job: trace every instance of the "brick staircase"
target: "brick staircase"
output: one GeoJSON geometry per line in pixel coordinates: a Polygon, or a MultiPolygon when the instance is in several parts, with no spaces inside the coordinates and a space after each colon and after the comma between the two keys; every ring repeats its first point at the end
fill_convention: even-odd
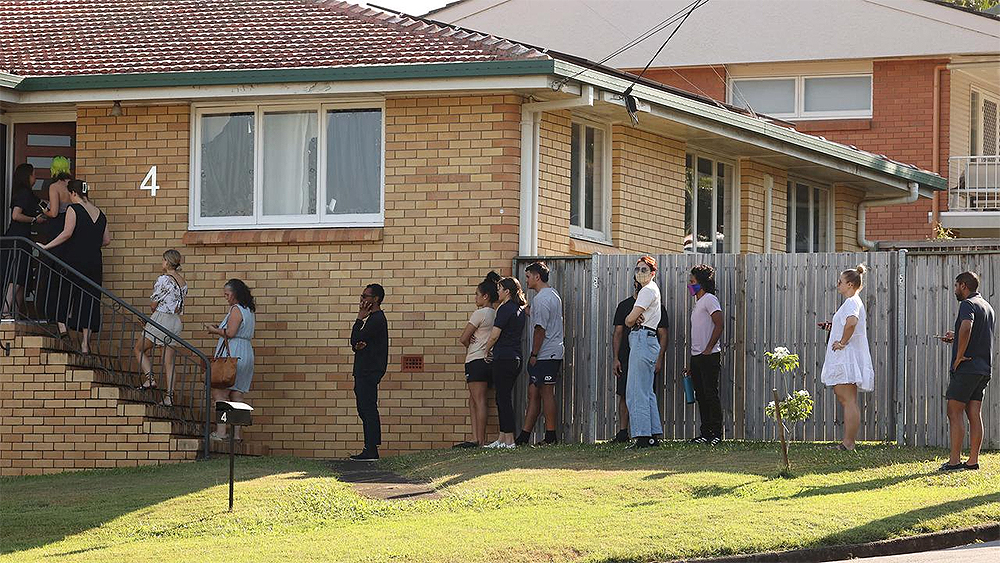
{"type": "MultiPolygon", "coordinates": [[[[7,349],[0,351],[0,475],[40,474],[83,469],[129,467],[195,460],[201,453],[203,430],[203,409],[188,410],[160,405],[160,392],[134,389],[141,376],[135,372],[100,368],[94,357],[60,350],[60,343],[32,325],[4,321],[0,326],[0,344],[7,349]]],[[[266,455],[266,448],[251,443],[236,443],[239,455],[266,455]]],[[[228,453],[228,443],[211,442],[211,450],[216,453],[228,453]]],[[[125,358],[121,365],[133,365],[132,360],[125,358]]]]}

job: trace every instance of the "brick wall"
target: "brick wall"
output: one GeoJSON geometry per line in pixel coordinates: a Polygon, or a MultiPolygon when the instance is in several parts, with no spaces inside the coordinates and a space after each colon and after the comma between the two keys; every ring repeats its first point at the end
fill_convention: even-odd
{"type": "Polygon", "coordinates": [[[787,174],[783,169],[744,159],[740,162],[740,209],[741,223],[740,251],[746,253],[761,253],[765,251],[766,194],[768,185],[767,177],[771,178],[771,252],[784,252],[786,248],[786,224],[787,206],[786,202],[787,174]]]}
{"type": "MultiPolygon", "coordinates": [[[[834,196],[835,248],[836,252],[853,252],[863,250],[858,243],[857,236],[858,205],[865,195],[864,191],[836,184],[834,188],[834,196]]],[[[872,218],[870,212],[866,214],[866,223],[870,222],[872,218]]]]}
{"type": "Polygon", "coordinates": [[[359,293],[365,284],[377,280],[387,288],[385,307],[390,326],[390,367],[379,394],[387,453],[444,446],[467,435],[467,393],[462,370],[464,351],[456,340],[473,309],[472,288],[490,268],[507,273],[517,249],[520,98],[507,95],[386,100],[386,216],[384,229],[364,229],[355,238],[349,230],[312,230],[281,233],[232,232],[184,237],[187,230],[190,109],[187,105],[127,107],[124,117],[110,117],[107,108],[81,108],[78,113],[78,173],[94,185],[94,199],[108,214],[114,241],[105,256],[106,286],[135,304],[144,304],[156,276],[162,250],[176,246],[185,256],[185,268],[191,288],[183,335],[208,351],[213,345],[200,328],[204,322],[218,322],[226,311],[219,292],[228,277],[242,277],[254,291],[259,307],[254,345],[257,356],[254,383],[248,398],[259,412],[246,438],[266,444],[273,453],[317,457],[341,456],[361,447],[361,427],[355,413],[351,374],[352,355],[347,343],[359,293]],[[137,188],[151,163],[158,166],[160,190],[154,199],[137,188]],[[424,354],[424,373],[400,373],[400,354],[424,354]]]}
{"type": "MultiPolygon", "coordinates": [[[[834,120],[798,123],[796,129],[843,143],[857,146],[862,149],[929,170],[934,169],[932,145],[933,139],[933,68],[947,60],[877,60],[873,62],[873,118],[869,120],[834,120]]],[[[932,206],[931,199],[921,199],[912,205],[870,208],[867,212],[867,237],[871,240],[911,240],[924,239],[931,235],[931,226],[927,218],[932,206]]],[[[940,160],[937,169],[941,175],[946,176],[949,139],[950,73],[944,70],[941,74],[941,99],[940,160]]],[[[943,205],[947,197],[939,196],[943,205]]]]}
{"type": "Polygon", "coordinates": [[[682,251],[684,232],[685,143],[624,125],[615,125],[612,134],[612,237],[619,251],[630,253],[662,253],[682,251]]]}
{"type": "MultiPolygon", "coordinates": [[[[692,67],[672,69],[668,68],[657,68],[649,69],[643,76],[667,85],[722,101],[726,101],[726,70],[725,66],[692,67]]],[[[630,72],[637,72],[642,69],[635,69],[630,72]]]]}
{"type": "Polygon", "coordinates": [[[543,255],[565,255],[570,253],[570,186],[571,164],[571,141],[572,133],[570,112],[566,110],[561,112],[543,113],[539,133],[539,169],[538,254],[543,255]]]}

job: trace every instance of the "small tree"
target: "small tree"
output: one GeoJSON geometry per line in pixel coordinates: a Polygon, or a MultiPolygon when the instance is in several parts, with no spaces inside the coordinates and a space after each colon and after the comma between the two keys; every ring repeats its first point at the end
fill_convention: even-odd
{"type": "MultiPolygon", "coordinates": [[[[784,401],[780,399],[776,388],[771,390],[774,398],[764,409],[765,415],[777,421],[781,443],[783,460],[786,473],[790,471],[786,433],[785,421],[797,422],[806,420],[811,416],[814,403],[808,391],[803,389],[787,395],[784,401]]],[[[791,353],[786,347],[776,347],[772,352],[765,352],[765,358],[768,368],[784,373],[792,373],[800,366],[799,355],[791,353]]]]}

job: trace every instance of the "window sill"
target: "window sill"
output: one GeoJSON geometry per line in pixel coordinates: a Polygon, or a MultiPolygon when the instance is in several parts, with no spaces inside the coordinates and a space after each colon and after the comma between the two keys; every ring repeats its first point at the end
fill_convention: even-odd
{"type": "Polygon", "coordinates": [[[203,246],[259,244],[269,245],[366,242],[382,241],[383,236],[383,227],[340,227],[338,228],[289,229],[233,230],[201,231],[188,231],[183,236],[182,243],[189,246],[203,246]]]}
{"type": "Polygon", "coordinates": [[[611,242],[601,242],[590,240],[570,237],[569,252],[577,254],[605,254],[614,253],[618,250],[611,242]]]}

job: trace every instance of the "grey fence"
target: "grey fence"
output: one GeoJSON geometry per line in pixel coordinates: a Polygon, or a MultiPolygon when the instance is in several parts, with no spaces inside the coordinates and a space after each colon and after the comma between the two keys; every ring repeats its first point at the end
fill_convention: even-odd
{"type": "MultiPolygon", "coordinates": [[[[819,380],[828,336],[816,323],[831,319],[842,300],[834,288],[838,272],[863,262],[871,268],[862,295],[868,315],[867,329],[876,375],[875,391],[862,394],[861,439],[921,445],[947,446],[944,391],[947,386],[950,347],[931,337],[951,330],[957,307],[952,291],[954,275],[967,268],[980,272],[984,280],[982,293],[992,304],[1000,301],[1000,253],[957,255],[881,252],[865,253],[710,255],[675,254],[656,256],[659,267],[657,278],[671,325],[663,372],[655,379],[666,439],[681,439],[698,434],[696,406],[685,404],[681,376],[689,360],[690,313],[695,300],[686,291],[689,270],[698,263],[708,263],[716,267],[718,294],[726,321],[723,343],[722,397],[726,437],[751,440],[774,439],[777,426],[763,415],[763,406],[770,401],[772,387],[783,393],[804,388],[814,396],[815,408],[811,420],[791,426],[795,439],[835,440],[841,412],[832,393],[819,380]],[[789,376],[766,369],[763,352],[784,345],[800,355],[801,368],[789,376]]],[[[616,432],[617,403],[612,352],[612,321],[617,304],[631,294],[635,255],[596,255],[592,256],[543,258],[552,269],[550,283],[563,298],[566,353],[562,381],[557,391],[560,403],[560,431],[563,441],[592,442],[611,438],[616,432]]],[[[992,391],[984,404],[987,447],[1000,448],[1000,395],[992,391]]],[[[527,380],[519,379],[517,412],[523,412],[527,380]]],[[[514,264],[522,279],[524,266],[538,258],[519,258],[514,264]]]]}

